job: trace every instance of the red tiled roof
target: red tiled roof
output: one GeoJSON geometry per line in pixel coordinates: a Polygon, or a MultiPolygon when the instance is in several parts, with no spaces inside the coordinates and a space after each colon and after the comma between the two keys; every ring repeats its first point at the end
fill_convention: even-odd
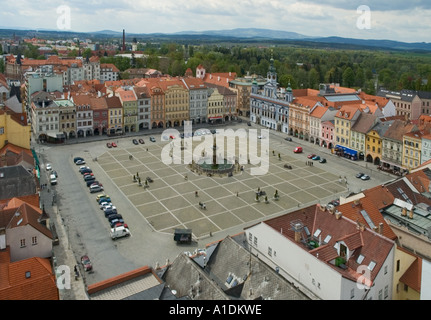
{"type": "Polygon", "coordinates": [[[364,257],[360,265],[368,265],[372,261],[377,264],[371,272],[370,279],[373,282],[395,244],[392,240],[382,236],[368,228],[358,229],[358,225],[354,221],[343,215],[338,219],[335,214],[331,214],[328,210],[321,209],[319,205],[315,205],[286,214],[263,222],[317,258],[325,262],[344,277],[356,282],[361,275],[356,272],[360,264],[356,261],[360,254],[364,257]],[[331,236],[327,243],[316,248],[311,249],[301,242],[296,242],[294,232],[292,225],[299,222],[309,229],[311,235],[314,235],[317,229],[321,230],[318,241],[325,240],[327,236],[331,236]],[[330,262],[336,254],[336,250],[333,245],[341,241],[347,245],[350,251],[355,249],[352,255],[346,263],[346,269],[339,268],[330,262]]]}
{"type": "Polygon", "coordinates": [[[0,252],[0,300],[59,300],[59,294],[54,273],[53,272],[50,261],[46,259],[35,257],[14,262],[10,262],[9,250],[4,250],[0,252]]]}
{"type": "Polygon", "coordinates": [[[413,263],[410,266],[404,273],[400,279],[399,281],[407,285],[411,288],[418,292],[422,291],[421,290],[421,286],[422,264],[422,259],[418,256],[413,263]]]}

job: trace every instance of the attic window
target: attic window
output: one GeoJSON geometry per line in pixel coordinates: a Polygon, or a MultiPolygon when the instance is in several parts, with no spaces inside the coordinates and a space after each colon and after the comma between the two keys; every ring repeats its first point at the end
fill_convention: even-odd
{"type": "Polygon", "coordinates": [[[357,259],[356,262],[359,264],[361,264],[365,257],[361,254],[360,254],[357,259]]]}
{"type": "Polygon", "coordinates": [[[30,271],[26,271],[25,274],[25,276],[27,279],[31,277],[31,272],[30,271]]]}
{"type": "Polygon", "coordinates": [[[324,240],[324,243],[329,243],[330,239],[331,241],[332,236],[331,235],[327,235],[324,240]]]}
{"type": "Polygon", "coordinates": [[[373,270],[376,265],[376,262],[373,261],[372,260],[368,266],[368,268],[371,272],[373,270]]]}
{"type": "Polygon", "coordinates": [[[313,235],[314,237],[318,237],[320,235],[321,231],[320,229],[317,229],[313,235]]]}

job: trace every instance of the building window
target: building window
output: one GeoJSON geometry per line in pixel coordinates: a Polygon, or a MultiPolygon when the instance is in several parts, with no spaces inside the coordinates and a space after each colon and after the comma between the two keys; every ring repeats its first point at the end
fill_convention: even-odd
{"type": "Polygon", "coordinates": [[[20,242],[20,247],[25,247],[26,246],[26,242],[25,239],[21,239],[20,242]]]}
{"type": "Polygon", "coordinates": [[[271,258],[272,254],[272,248],[270,247],[268,247],[268,256],[270,256],[271,258]]]}
{"type": "Polygon", "coordinates": [[[350,298],[353,299],[355,295],[354,296],[355,290],[353,289],[351,289],[350,298]]]}
{"type": "Polygon", "coordinates": [[[400,260],[397,260],[396,267],[396,271],[399,272],[400,270],[400,260]]]}
{"type": "Polygon", "coordinates": [[[34,236],[32,238],[32,245],[37,245],[37,238],[38,237],[34,236]]]}
{"type": "Polygon", "coordinates": [[[257,237],[254,237],[254,246],[257,246],[258,241],[257,243],[257,237]]]}

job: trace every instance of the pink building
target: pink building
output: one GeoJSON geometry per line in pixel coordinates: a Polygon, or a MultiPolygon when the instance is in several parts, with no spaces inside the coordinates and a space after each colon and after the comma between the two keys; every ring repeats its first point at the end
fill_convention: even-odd
{"type": "Polygon", "coordinates": [[[322,128],[321,132],[322,132],[321,142],[321,146],[326,147],[324,148],[332,149],[334,146],[334,122],[335,121],[331,120],[329,121],[325,121],[321,123],[322,128]]]}

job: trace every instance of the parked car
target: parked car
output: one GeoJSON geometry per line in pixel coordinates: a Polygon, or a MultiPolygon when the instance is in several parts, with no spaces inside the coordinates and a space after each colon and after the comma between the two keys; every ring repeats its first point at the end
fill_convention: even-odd
{"type": "Polygon", "coordinates": [[[365,174],[361,176],[361,179],[364,180],[370,180],[370,176],[366,174],[365,174]]]}
{"type": "Polygon", "coordinates": [[[90,167],[86,166],[81,166],[78,171],[81,173],[83,172],[81,171],[90,170],[90,167]]]}
{"type": "Polygon", "coordinates": [[[87,255],[83,255],[81,258],[81,263],[83,266],[85,271],[91,271],[93,267],[92,268],[92,264],[88,256],[87,255]]]}
{"type": "Polygon", "coordinates": [[[96,196],[96,200],[98,203],[100,199],[103,198],[109,198],[109,196],[105,194],[100,194],[96,196]]]}
{"type": "Polygon", "coordinates": [[[117,144],[114,142],[111,143],[112,147],[117,147],[117,144]]]}
{"type": "Polygon", "coordinates": [[[132,140],[133,144],[138,145],[138,143],[139,145],[138,140],[134,139],[132,140]]]}
{"type": "Polygon", "coordinates": [[[361,172],[356,174],[356,178],[360,178],[365,174],[361,172]]]}
{"type": "Polygon", "coordinates": [[[48,171],[52,170],[52,166],[49,162],[47,165],[46,163],[46,170],[48,171]]]}
{"type": "Polygon", "coordinates": [[[310,154],[306,157],[309,159],[311,159],[317,155],[315,154],[310,154]]]}
{"type": "Polygon", "coordinates": [[[102,210],[107,206],[112,205],[112,203],[104,200],[104,201],[99,204],[100,209],[102,210]]]}
{"type": "Polygon", "coordinates": [[[93,180],[88,181],[86,182],[87,186],[87,187],[91,187],[93,185],[99,185],[103,187],[103,186],[99,181],[93,180]]]}
{"type": "Polygon", "coordinates": [[[321,159],[320,156],[316,155],[317,156],[312,157],[312,161],[313,160],[317,161],[321,159]]]}
{"type": "Polygon", "coordinates": [[[151,143],[152,142],[156,142],[156,140],[152,135],[150,138],[151,143]]]}
{"type": "Polygon", "coordinates": [[[291,137],[286,137],[285,139],[286,141],[290,141],[291,143],[292,139],[291,137]]]}
{"type": "Polygon", "coordinates": [[[328,161],[324,158],[320,159],[319,163],[325,163],[328,161]]]}
{"type": "Polygon", "coordinates": [[[122,215],[120,214],[114,214],[116,215],[111,215],[108,217],[108,221],[110,222],[116,219],[121,220],[119,219],[123,219],[122,215]]]}
{"type": "Polygon", "coordinates": [[[56,178],[58,178],[58,174],[57,171],[53,170],[51,173],[53,176],[54,174],[56,178]]]}
{"type": "Polygon", "coordinates": [[[91,186],[90,189],[90,193],[99,192],[104,190],[103,187],[99,186],[91,186]]]}
{"type": "Polygon", "coordinates": [[[120,223],[124,223],[124,220],[122,219],[114,219],[116,220],[112,220],[110,223],[111,228],[113,228],[116,224],[120,222],[120,223]]]}
{"type": "Polygon", "coordinates": [[[251,122],[247,122],[247,125],[250,126],[251,126],[251,122]]]}
{"type": "Polygon", "coordinates": [[[78,160],[74,163],[77,165],[82,165],[86,163],[85,160],[78,160]]]}
{"type": "Polygon", "coordinates": [[[75,164],[78,160],[84,161],[84,158],[80,157],[75,157],[73,160],[75,164]]]}
{"type": "Polygon", "coordinates": [[[104,211],[111,210],[115,210],[117,209],[111,202],[107,204],[102,207],[103,212],[104,211]]]}
{"type": "Polygon", "coordinates": [[[294,153],[302,153],[303,151],[302,147],[297,147],[294,149],[294,153]]]}
{"type": "Polygon", "coordinates": [[[105,210],[104,213],[105,217],[109,217],[110,215],[114,215],[118,214],[118,213],[117,209],[108,209],[110,210],[105,210]]]}
{"type": "Polygon", "coordinates": [[[106,144],[108,148],[112,148],[112,144],[109,142],[106,144]]]}
{"type": "Polygon", "coordinates": [[[84,181],[86,181],[93,180],[93,182],[96,178],[93,173],[86,173],[86,175],[85,173],[83,177],[84,181]]]}
{"type": "Polygon", "coordinates": [[[110,234],[112,239],[115,240],[122,237],[126,237],[130,236],[130,232],[129,229],[123,226],[118,226],[120,227],[116,227],[112,228],[110,234]]]}
{"type": "Polygon", "coordinates": [[[106,197],[99,198],[101,199],[98,201],[99,205],[103,202],[106,202],[111,203],[111,198],[108,196],[106,197]]]}
{"type": "Polygon", "coordinates": [[[145,142],[141,137],[139,140],[139,143],[144,144],[145,144],[145,142]]]}
{"type": "Polygon", "coordinates": [[[174,139],[176,138],[172,135],[170,135],[169,137],[170,139],[174,139]]]}

